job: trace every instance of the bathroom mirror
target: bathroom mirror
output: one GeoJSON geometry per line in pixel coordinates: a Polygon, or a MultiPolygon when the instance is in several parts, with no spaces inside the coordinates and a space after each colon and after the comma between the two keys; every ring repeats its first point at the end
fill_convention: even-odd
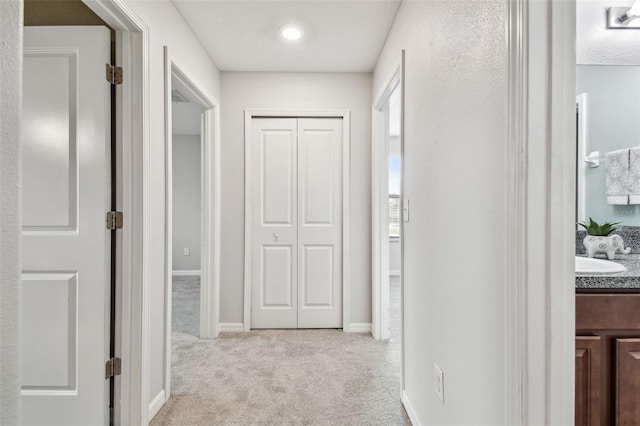
{"type": "Polygon", "coordinates": [[[576,221],[583,221],[591,216],[595,221],[622,222],[622,226],[640,226],[640,205],[612,205],[607,203],[606,188],[606,165],[605,154],[611,151],[640,146],[640,66],[577,65],[576,69],[577,109],[576,121],[577,131],[577,164],[576,221]],[[597,167],[591,167],[583,158],[594,152],[599,152],[599,156],[591,156],[600,163],[597,167]]]}

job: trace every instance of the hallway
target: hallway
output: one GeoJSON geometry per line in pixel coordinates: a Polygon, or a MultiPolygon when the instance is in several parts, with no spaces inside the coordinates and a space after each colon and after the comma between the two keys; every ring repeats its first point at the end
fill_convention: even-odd
{"type": "MultiPolygon", "coordinates": [[[[336,330],[259,330],[246,333],[223,333],[217,340],[200,340],[190,335],[174,330],[172,336],[172,397],[150,424],[154,425],[304,424],[321,425],[363,424],[372,425],[409,425],[410,421],[400,403],[399,371],[400,367],[400,342],[396,333],[399,329],[392,326],[392,338],[387,342],[376,341],[367,334],[351,334],[336,330]]],[[[399,287],[392,278],[392,302],[399,300],[399,287]]],[[[183,295],[174,294],[174,299],[182,297],[181,307],[188,306],[183,295]]],[[[173,316],[179,318],[189,312],[175,310],[173,316]]],[[[396,312],[392,308],[392,318],[396,319],[396,312]]]]}

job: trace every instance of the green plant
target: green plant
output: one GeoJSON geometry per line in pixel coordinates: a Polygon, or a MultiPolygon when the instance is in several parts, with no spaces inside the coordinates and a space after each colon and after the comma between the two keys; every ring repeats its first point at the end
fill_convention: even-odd
{"type": "Polygon", "coordinates": [[[600,224],[596,223],[590,216],[589,220],[589,224],[584,223],[580,222],[579,225],[585,229],[589,235],[596,236],[608,236],[619,228],[616,226],[622,222],[609,223],[607,222],[600,224]]]}

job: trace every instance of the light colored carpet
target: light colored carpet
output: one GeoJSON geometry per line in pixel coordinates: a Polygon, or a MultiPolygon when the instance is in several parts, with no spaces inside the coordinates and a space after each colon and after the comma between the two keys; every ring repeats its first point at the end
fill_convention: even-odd
{"type": "Polygon", "coordinates": [[[187,334],[195,337],[199,337],[200,310],[200,276],[174,276],[172,283],[172,331],[175,332],[187,334]]]}
{"type": "Polygon", "coordinates": [[[399,343],[401,338],[401,318],[400,303],[401,299],[400,282],[400,276],[390,276],[390,288],[389,292],[390,294],[390,339],[392,343],[399,343]]]}
{"type": "Polygon", "coordinates": [[[394,337],[388,342],[375,341],[370,335],[344,333],[340,330],[260,330],[247,333],[224,333],[216,340],[200,340],[190,335],[174,331],[172,337],[172,395],[169,401],[152,422],[152,426],[176,425],[409,425],[410,421],[400,403],[399,374],[400,362],[399,339],[394,337]]]}

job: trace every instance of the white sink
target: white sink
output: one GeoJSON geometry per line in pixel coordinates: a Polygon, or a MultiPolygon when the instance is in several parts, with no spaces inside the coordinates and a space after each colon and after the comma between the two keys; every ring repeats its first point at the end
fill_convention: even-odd
{"type": "Polygon", "coordinates": [[[581,257],[575,256],[575,273],[611,273],[622,272],[626,270],[626,267],[618,263],[602,259],[589,258],[585,257],[581,257]]]}

